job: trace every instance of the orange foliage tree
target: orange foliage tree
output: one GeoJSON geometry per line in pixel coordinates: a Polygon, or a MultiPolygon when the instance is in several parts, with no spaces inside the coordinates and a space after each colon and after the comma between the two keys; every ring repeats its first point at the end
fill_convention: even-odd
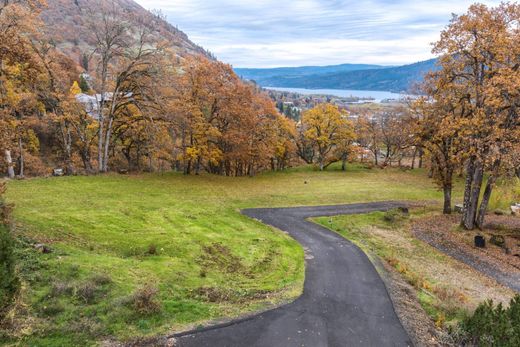
{"type": "Polygon", "coordinates": [[[440,40],[435,44],[433,52],[440,55],[439,61],[440,69],[430,77],[433,87],[429,88],[429,101],[442,104],[445,97],[449,102],[450,110],[437,120],[450,127],[448,136],[454,135],[464,148],[456,154],[457,162],[466,166],[466,176],[462,219],[460,224],[467,229],[482,228],[490,196],[497,179],[504,174],[513,171],[518,154],[518,144],[520,139],[518,109],[520,105],[520,29],[520,5],[513,3],[505,3],[493,8],[480,4],[472,5],[466,14],[454,17],[448,27],[442,32],[440,40]],[[488,176],[487,182],[484,178],[487,172],[488,176]]]}

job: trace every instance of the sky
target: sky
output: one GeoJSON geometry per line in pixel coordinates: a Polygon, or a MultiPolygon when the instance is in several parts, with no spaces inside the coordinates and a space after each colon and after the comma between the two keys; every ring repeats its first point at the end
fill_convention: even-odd
{"type": "MultiPolygon", "coordinates": [[[[256,0],[136,0],[140,5],[147,9],[161,10],[170,22],[188,35],[191,40],[212,52],[220,60],[238,67],[255,67],[260,68],[286,66],[321,65],[330,65],[346,63],[358,63],[388,65],[402,65],[432,58],[431,44],[439,38],[440,32],[449,22],[453,13],[463,14],[474,1],[458,0],[399,0],[395,1],[383,0],[256,0]]],[[[482,1],[488,5],[497,5],[499,1],[482,1]]]]}

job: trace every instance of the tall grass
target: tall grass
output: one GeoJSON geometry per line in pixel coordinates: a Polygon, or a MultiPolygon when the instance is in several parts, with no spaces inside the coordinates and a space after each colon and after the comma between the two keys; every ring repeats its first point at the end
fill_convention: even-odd
{"type": "Polygon", "coordinates": [[[515,178],[504,180],[499,183],[494,190],[490,199],[489,206],[490,211],[497,209],[509,210],[510,206],[515,203],[520,203],[520,179],[516,177],[515,178]]]}

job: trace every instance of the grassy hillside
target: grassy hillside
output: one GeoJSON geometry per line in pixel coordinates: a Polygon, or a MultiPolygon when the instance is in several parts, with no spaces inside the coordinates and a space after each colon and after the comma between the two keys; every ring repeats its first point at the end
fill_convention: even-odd
{"type": "Polygon", "coordinates": [[[14,320],[21,330],[23,344],[56,345],[86,344],[90,341],[111,338],[126,340],[136,337],[164,333],[225,316],[233,316],[289,300],[297,296],[302,288],[304,269],[302,248],[285,234],[240,215],[239,209],[250,207],[333,204],[391,199],[438,200],[441,196],[422,171],[405,172],[397,170],[366,169],[352,165],[346,173],[333,168],[326,172],[317,172],[309,168],[300,168],[281,173],[268,173],[252,178],[233,178],[207,175],[185,176],[178,174],[123,176],[66,177],[14,181],[9,184],[8,200],[15,203],[16,236],[23,240],[19,255],[22,259],[20,271],[26,283],[22,294],[24,308],[14,320]],[[51,254],[41,254],[28,245],[42,242],[53,250],[51,254]]]}

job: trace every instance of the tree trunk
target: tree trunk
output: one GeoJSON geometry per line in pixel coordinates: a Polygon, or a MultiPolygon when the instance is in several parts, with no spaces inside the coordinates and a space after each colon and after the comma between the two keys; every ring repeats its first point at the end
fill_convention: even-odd
{"type": "Polygon", "coordinates": [[[12,162],[11,151],[6,149],[5,152],[5,160],[7,164],[7,174],[10,179],[14,179],[15,176],[13,163],[12,162]]]}
{"type": "Polygon", "coordinates": [[[19,153],[20,151],[19,158],[19,165],[20,163],[19,172],[19,176],[20,178],[24,178],[24,161],[23,148],[22,139],[20,138],[18,139],[19,153]]]}
{"type": "Polygon", "coordinates": [[[465,222],[468,208],[470,204],[471,189],[472,185],[473,177],[475,170],[474,158],[470,158],[466,166],[466,176],[464,190],[463,202],[463,206],[461,222],[461,226],[465,228],[465,222]]]}
{"type": "Polygon", "coordinates": [[[104,121],[101,108],[103,107],[101,102],[100,104],[100,110],[99,121],[98,142],[98,172],[102,172],[104,167],[103,162],[103,154],[104,126],[104,121]]]}
{"type": "Polygon", "coordinates": [[[375,161],[375,165],[377,166],[379,165],[378,158],[378,151],[376,150],[372,153],[374,153],[375,161]]]}
{"type": "Polygon", "coordinates": [[[198,157],[196,162],[195,165],[195,175],[199,175],[200,173],[201,161],[201,157],[198,157]]]}
{"type": "Polygon", "coordinates": [[[148,154],[148,166],[149,172],[154,172],[153,163],[153,158],[150,152],[148,154]]]}
{"type": "Polygon", "coordinates": [[[70,175],[74,174],[75,171],[72,162],[72,140],[69,126],[67,125],[62,125],[62,134],[64,146],[65,157],[66,175],[70,175]]]}
{"type": "Polygon", "coordinates": [[[483,229],[485,216],[493,188],[496,181],[497,177],[496,175],[492,175],[488,180],[485,189],[479,209],[476,221],[476,226],[481,230],[483,229]]]}
{"type": "Polygon", "coordinates": [[[342,155],[342,164],[341,169],[342,171],[346,171],[347,153],[346,155],[346,153],[342,155]]]}
{"type": "Polygon", "coordinates": [[[184,163],[184,174],[186,175],[190,175],[191,173],[191,160],[188,160],[188,161],[184,163]]]}
{"type": "Polygon", "coordinates": [[[412,170],[415,169],[415,163],[418,150],[418,149],[419,148],[415,147],[412,158],[411,168],[412,170]]]}
{"type": "Polygon", "coordinates": [[[93,170],[91,162],[90,149],[89,151],[88,147],[85,147],[81,149],[80,153],[82,160],[84,168],[87,173],[88,174],[92,173],[93,170]]]}
{"type": "Polygon", "coordinates": [[[423,166],[423,158],[424,152],[422,148],[420,148],[419,153],[419,162],[418,167],[420,170],[423,166]]]}
{"type": "Polygon", "coordinates": [[[104,144],[103,159],[102,172],[108,172],[108,161],[110,145],[110,141],[113,124],[113,117],[109,117],[109,122],[106,133],[104,144]]]}
{"type": "Polygon", "coordinates": [[[451,185],[446,185],[443,187],[444,199],[443,214],[451,214],[452,210],[451,205],[451,201],[452,189],[451,185]]]}
{"type": "Polygon", "coordinates": [[[475,228],[478,204],[483,177],[483,169],[482,164],[477,162],[469,165],[468,170],[466,182],[463,213],[462,220],[462,225],[465,229],[469,230],[473,230],[475,228]],[[473,173],[472,175],[469,173],[473,173]]]}

